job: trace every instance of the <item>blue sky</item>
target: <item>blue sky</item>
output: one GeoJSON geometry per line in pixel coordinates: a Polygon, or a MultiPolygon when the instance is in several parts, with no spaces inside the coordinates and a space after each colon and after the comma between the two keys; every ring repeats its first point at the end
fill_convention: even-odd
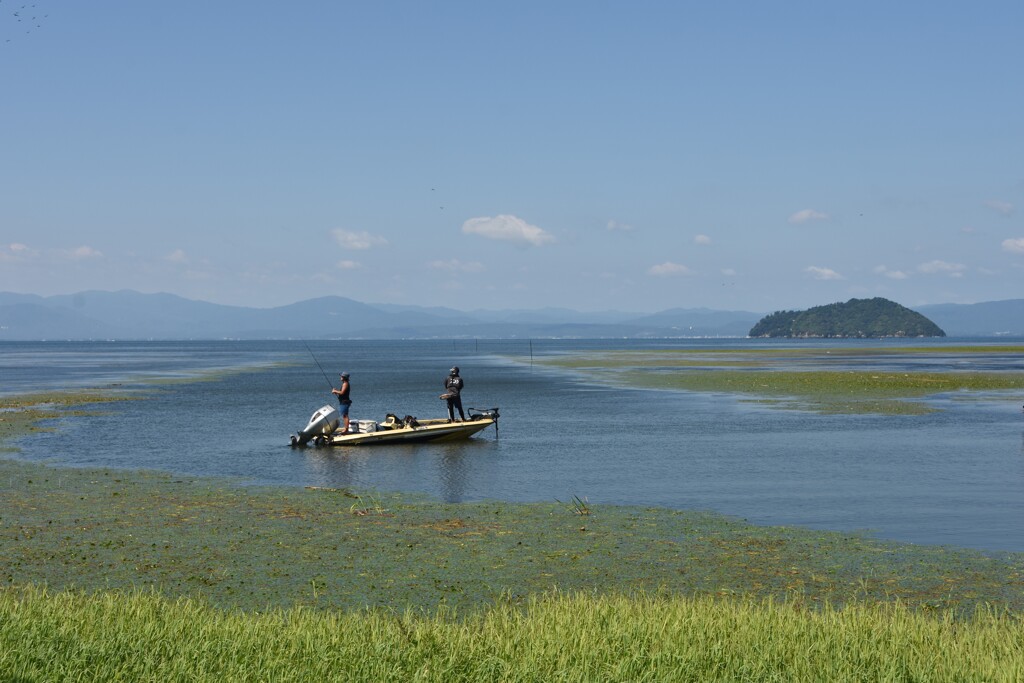
{"type": "Polygon", "coordinates": [[[563,307],[651,312],[677,306],[769,312],[881,295],[908,306],[1024,298],[1024,3],[1016,2],[376,2],[0,1],[0,290],[50,295],[93,289],[161,291],[218,303],[268,307],[331,294],[363,301],[475,309],[563,307]]]}

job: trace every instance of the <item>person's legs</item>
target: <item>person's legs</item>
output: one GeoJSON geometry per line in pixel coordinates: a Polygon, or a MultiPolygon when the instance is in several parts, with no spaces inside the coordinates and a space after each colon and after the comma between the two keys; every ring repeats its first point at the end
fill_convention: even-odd
{"type": "Polygon", "coordinates": [[[344,434],[348,432],[350,419],[349,416],[349,410],[350,404],[342,404],[340,408],[343,419],[343,428],[341,433],[344,434]]]}

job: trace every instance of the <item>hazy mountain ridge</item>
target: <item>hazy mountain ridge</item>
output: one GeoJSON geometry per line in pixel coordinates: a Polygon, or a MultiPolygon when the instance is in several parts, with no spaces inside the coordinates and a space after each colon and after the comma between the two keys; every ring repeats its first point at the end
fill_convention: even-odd
{"type": "Polygon", "coordinates": [[[914,309],[923,314],[952,336],[997,336],[1024,337],[1024,299],[1005,300],[972,304],[941,304],[921,306],[914,309]]]}
{"type": "MultiPolygon", "coordinates": [[[[403,338],[623,338],[744,337],[764,313],[675,308],[652,314],[616,311],[582,312],[559,308],[460,311],[452,308],[363,303],[333,295],[266,309],[215,304],[164,293],[149,294],[126,290],[114,292],[92,291],[46,297],[0,291],[0,340],[168,339],[403,338]]],[[[1024,299],[966,305],[946,304],[916,308],[952,336],[1024,336],[1024,299]]]]}

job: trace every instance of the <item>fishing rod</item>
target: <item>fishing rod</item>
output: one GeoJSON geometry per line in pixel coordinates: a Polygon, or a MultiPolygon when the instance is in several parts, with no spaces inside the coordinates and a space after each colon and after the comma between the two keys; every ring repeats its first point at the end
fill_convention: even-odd
{"type": "Polygon", "coordinates": [[[330,380],[314,354],[304,339],[300,338],[307,350],[310,354],[317,366],[320,370],[333,392],[334,388],[333,384],[330,380]]]}

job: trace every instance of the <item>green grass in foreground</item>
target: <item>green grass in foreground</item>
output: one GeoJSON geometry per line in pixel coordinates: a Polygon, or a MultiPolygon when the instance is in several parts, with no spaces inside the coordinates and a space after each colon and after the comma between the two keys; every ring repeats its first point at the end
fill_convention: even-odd
{"type": "Polygon", "coordinates": [[[638,388],[730,393],[745,395],[774,406],[834,413],[924,414],[935,410],[930,405],[914,400],[941,393],[958,392],[1024,391],[1024,373],[966,372],[903,372],[881,371],[875,368],[831,370],[821,368],[835,363],[854,364],[863,361],[869,364],[878,356],[938,353],[970,356],[971,352],[1004,353],[1024,352],[1024,347],[988,347],[981,346],[931,349],[774,349],[615,351],[563,356],[543,360],[538,362],[572,370],[597,381],[619,383],[638,388]]]}
{"type": "Polygon", "coordinates": [[[194,600],[169,601],[157,596],[137,593],[90,596],[68,592],[52,594],[33,588],[0,591],[0,672],[6,680],[315,681],[821,681],[1020,681],[1024,676],[1024,622],[988,609],[965,621],[912,612],[897,604],[865,604],[810,610],[799,604],[670,596],[549,595],[533,597],[521,608],[501,602],[458,619],[444,613],[428,615],[382,610],[320,613],[294,608],[258,614],[219,610],[194,600]]]}

